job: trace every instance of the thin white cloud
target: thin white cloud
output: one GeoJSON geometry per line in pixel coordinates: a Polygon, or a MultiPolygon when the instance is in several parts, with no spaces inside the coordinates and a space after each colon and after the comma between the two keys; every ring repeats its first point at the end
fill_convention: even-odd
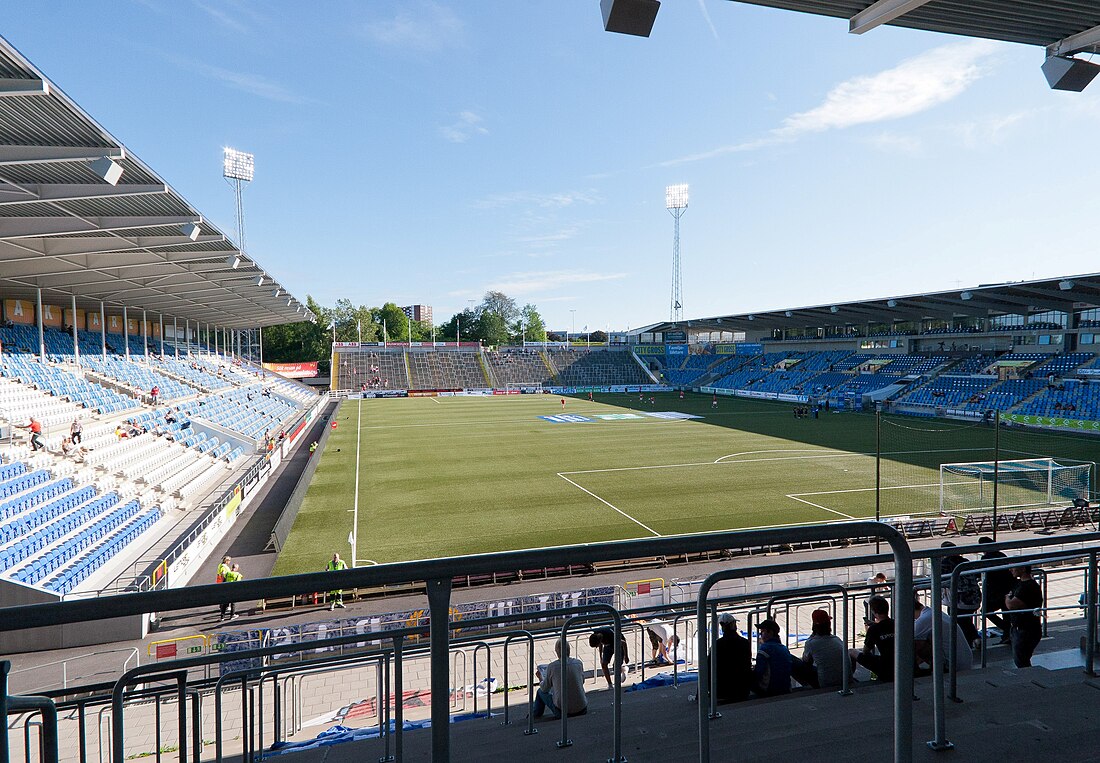
{"type": "Polygon", "coordinates": [[[593,190],[575,190],[547,193],[538,193],[527,191],[521,191],[499,194],[494,194],[474,202],[475,207],[481,209],[496,209],[516,205],[525,205],[549,209],[558,209],[582,205],[594,205],[603,201],[598,193],[593,190]]]}
{"type": "Polygon", "coordinates": [[[222,9],[196,0],[195,5],[209,16],[217,23],[229,31],[242,34],[250,31],[249,27],[224,11],[222,9]]]}
{"type": "Polygon", "coordinates": [[[716,40],[719,39],[718,32],[713,23],[708,10],[705,4],[705,0],[698,0],[698,4],[706,22],[712,34],[716,40]]]}
{"type": "Polygon", "coordinates": [[[1018,123],[1032,116],[1034,112],[1028,111],[1021,111],[1007,114],[988,116],[951,125],[948,128],[957,135],[965,146],[969,148],[977,148],[1001,142],[1008,131],[1018,123]]]}
{"type": "Polygon", "coordinates": [[[380,46],[401,51],[434,52],[460,43],[463,37],[465,26],[461,19],[450,9],[433,2],[421,2],[414,8],[404,8],[392,18],[370,22],[363,26],[363,34],[370,41],[380,46]]]}
{"type": "Polygon", "coordinates": [[[551,233],[536,235],[520,236],[516,240],[521,243],[537,246],[544,246],[573,239],[577,236],[580,230],[578,226],[570,226],[551,233]]]}
{"type": "Polygon", "coordinates": [[[662,162],[659,166],[668,166],[708,159],[727,154],[751,151],[794,141],[806,135],[905,118],[928,110],[954,99],[989,71],[986,61],[998,48],[996,42],[973,40],[940,46],[902,62],[896,66],[873,75],[860,76],[844,81],[830,90],[821,104],[811,109],[788,116],[781,125],[760,137],[662,162]]]}
{"type": "Polygon", "coordinates": [[[180,66],[220,82],[230,87],[267,100],[288,103],[303,103],[305,99],[279,84],[263,76],[231,70],[178,56],[168,56],[169,60],[180,66]]]}
{"type": "Polygon", "coordinates": [[[454,143],[464,143],[476,135],[485,135],[490,132],[483,124],[483,118],[474,112],[467,110],[459,113],[455,122],[449,125],[440,128],[440,132],[444,139],[454,143]]]}
{"type": "Polygon", "coordinates": [[[498,290],[510,295],[523,295],[534,294],[551,290],[567,284],[577,284],[601,282],[621,279],[626,277],[627,273],[599,273],[587,271],[567,270],[543,271],[516,273],[503,276],[499,280],[486,286],[486,290],[498,290]]]}
{"type": "Polygon", "coordinates": [[[866,142],[876,149],[888,153],[916,153],[922,146],[922,140],[918,136],[888,132],[884,132],[869,137],[866,142]]]}

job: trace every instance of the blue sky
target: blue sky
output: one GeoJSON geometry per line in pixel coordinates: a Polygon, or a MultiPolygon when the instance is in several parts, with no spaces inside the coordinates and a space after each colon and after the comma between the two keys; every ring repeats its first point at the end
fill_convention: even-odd
{"type": "Polygon", "coordinates": [[[596,327],[631,328],[668,317],[673,221],[662,205],[665,185],[689,182],[692,200],[681,224],[685,316],[767,309],[1100,270],[1093,254],[1100,193],[1096,188],[1100,84],[1078,95],[1049,91],[1040,72],[1041,49],[888,28],[848,36],[846,22],[716,0],[665,1],[649,40],[605,33],[597,0],[560,2],[384,0],[304,3],[275,0],[155,0],[59,2],[8,0],[1,33],[102,124],[225,231],[235,229],[232,193],[220,176],[221,149],[227,145],[256,153],[256,179],[245,195],[250,254],[300,298],[432,304],[439,322],[493,288],[538,305],[551,327],[596,327]]]}

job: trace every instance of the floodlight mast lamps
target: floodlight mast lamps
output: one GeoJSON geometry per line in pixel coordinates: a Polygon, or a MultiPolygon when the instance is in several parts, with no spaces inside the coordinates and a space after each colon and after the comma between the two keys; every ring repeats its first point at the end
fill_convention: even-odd
{"type": "Polygon", "coordinates": [[[236,204],[238,247],[242,253],[246,251],[244,231],[244,219],[242,193],[243,189],[242,183],[252,182],[254,175],[254,155],[231,148],[225,147],[223,157],[223,176],[234,188],[236,204]]]}
{"type": "Polygon", "coordinates": [[[673,215],[674,222],[673,265],[672,287],[670,307],[670,321],[676,322],[682,319],[681,267],[680,244],[680,219],[687,210],[689,197],[689,188],[688,184],[667,185],[665,193],[666,208],[673,215]]]}

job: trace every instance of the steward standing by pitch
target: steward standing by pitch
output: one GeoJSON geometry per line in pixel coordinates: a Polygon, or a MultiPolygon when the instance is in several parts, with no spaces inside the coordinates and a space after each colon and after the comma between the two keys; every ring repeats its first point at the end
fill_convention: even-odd
{"type": "MultiPolygon", "coordinates": [[[[340,557],[339,553],[334,553],[332,558],[326,566],[326,570],[331,572],[345,570],[347,569],[347,564],[340,557]]],[[[342,589],[330,591],[328,595],[330,602],[330,612],[337,607],[346,608],[343,602],[342,593],[342,589]]]]}

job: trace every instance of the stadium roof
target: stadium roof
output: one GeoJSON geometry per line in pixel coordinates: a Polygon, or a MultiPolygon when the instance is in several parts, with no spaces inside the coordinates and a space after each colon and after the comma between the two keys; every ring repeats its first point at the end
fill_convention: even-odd
{"type": "Polygon", "coordinates": [[[882,24],[915,29],[1050,47],[1049,53],[1063,55],[1100,50],[1100,3],[1095,0],[880,0],[872,3],[865,0],[735,0],[744,3],[849,19],[849,31],[862,33],[882,24]]]}
{"type": "Polygon", "coordinates": [[[72,101],[5,40],[0,37],[0,297],[35,300],[38,287],[45,302],[68,307],[74,294],[79,308],[99,310],[99,302],[232,328],[265,326],[310,319],[310,313],[183,198],[72,101]]]}
{"type": "Polygon", "coordinates": [[[1086,275],[999,284],[952,290],[848,302],[835,302],[812,306],[698,318],[677,322],[662,322],[635,331],[663,331],[673,328],[689,328],[700,331],[755,331],[779,328],[822,327],[930,319],[945,319],[1005,314],[1022,314],[1050,311],[1068,311],[1100,306],[1100,273],[1086,275]]]}

